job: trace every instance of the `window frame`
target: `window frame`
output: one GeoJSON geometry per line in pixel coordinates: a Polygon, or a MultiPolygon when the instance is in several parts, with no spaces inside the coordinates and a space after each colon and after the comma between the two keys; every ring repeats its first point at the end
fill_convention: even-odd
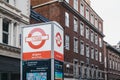
{"type": "Polygon", "coordinates": [[[70,36],[69,35],[65,35],[65,49],[70,50],[70,36]]]}
{"type": "Polygon", "coordinates": [[[77,53],[78,53],[78,38],[76,37],[74,37],[74,52],[77,53]]]}
{"type": "Polygon", "coordinates": [[[90,57],[90,49],[88,44],[86,44],[86,57],[90,57]]]}
{"type": "Polygon", "coordinates": [[[84,15],[84,4],[82,2],[80,5],[80,12],[83,17],[84,15]]]}
{"type": "Polygon", "coordinates": [[[85,54],[85,50],[84,43],[83,41],[80,41],[80,54],[83,55],[85,54]]]}
{"type": "Polygon", "coordinates": [[[90,31],[88,26],[86,24],[86,39],[89,39],[90,37],[90,31]]]}
{"type": "Polygon", "coordinates": [[[77,32],[78,32],[78,18],[74,16],[74,25],[73,23],[74,27],[74,31],[77,32]]]}
{"type": "Polygon", "coordinates": [[[84,27],[84,23],[82,22],[80,22],[80,35],[83,36],[84,36],[84,31],[85,33],[84,29],[85,31],[84,27]]]}
{"type": "Polygon", "coordinates": [[[65,12],[65,26],[69,27],[69,13],[67,12],[65,12]]]}
{"type": "Polygon", "coordinates": [[[74,6],[74,9],[78,11],[78,0],[74,0],[73,2],[74,6]]]}

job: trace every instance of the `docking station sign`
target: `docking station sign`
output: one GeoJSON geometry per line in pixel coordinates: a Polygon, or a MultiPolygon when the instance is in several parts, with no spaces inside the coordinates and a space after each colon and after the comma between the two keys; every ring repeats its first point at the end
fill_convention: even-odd
{"type": "Polygon", "coordinates": [[[32,27],[24,27],[23,30],[23,57],[22,55],[23,59],[24,60],[33,60],[46,59],[50,59],[51,57],[51,24],[46,24],[48,25],[43,25],[32,27]]]}
{"type": "Polygon", "coordinates": [[[63,36],[64,36],[63,32],[63,28],[56,22],[46,22],[48,23],[44,23],[31,25],[24,26],[22,29],[22,40],[21,53],[22,57],[21,68],[21,80],[63,80],[64,76],[63,70],[64,54],[64,40],[63,36]]]}

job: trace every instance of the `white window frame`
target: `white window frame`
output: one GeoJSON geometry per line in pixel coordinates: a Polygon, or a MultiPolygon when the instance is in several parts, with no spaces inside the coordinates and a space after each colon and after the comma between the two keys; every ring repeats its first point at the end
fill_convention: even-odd
{"type": "Polygon", "coordinates": [[[91,47],[91,58],[94,59],[94,49],[95,48],[91,47]]]}
{"type": "Polygon", "coordinates": [[[84,23],[82,22],[80,22],[80,33],[83,37],[84,35],[84,23]]]}
{"type": "Polygon", "coordinates": [[[102,23],[99,22],[99,31],[102,32],[102,23]]]}
{"type": "Polygon", "coordinates": [[[78,11],[78,0],[74,0],[74,9],[78,11]]]}
{"type": "Polygon", "coordinates": [[[105,67],[106,69],[107,67],[107,62],[106,57],[104,57],[105,67]]]}
{"type": "Polygon", "coordinates": [[[90,17],[89,16],[89,11],[86,7],[86,18],[89,22],[90,17]]]}
{"type": "Polygon", "coordinates": [[[69,27],[69,13],[67,12],[65,12],[65,26],[69,27]]]}
{"type": "MultiPolygon", "coordinates": [[[[5,28],[2,29],[2,36],[3,34],[2,38],[2,42],[5,44],[9,44],[9,41],[10,37],[9,39],[10,33],[9,35],[10,31],[10,27],[11,29],[10,24],[10,22],[6,20],[3,19],[3,21],[2,23],[4,28],[4,24],[5,24],[6,24],[7,21],[8,25],[7,28],[8,26],[8,31],[4,31],[3,29],[5,28]],[[8,36],[7,38],[8,38],[7,42],[4,42],[4,34],[8,36]],[[4,23],[4,22],[4,21],[6,22],[4,23]]],[[[5,36],[5,38],[6,38],[6,37],[5,36]]]]}
{"type": "Polygon", "coordinates": [[[96,32],[95,37],[95,44],[98,45],[98,36],[96,32]]]}
{"type": "Polygon", "coordinates": [[[99,19],[95,18],[95,26],[98,30],[98,20],[99,19]]]}
{"type": "Polygon", "coordinates": [[[90,35],[91,39],[91,42],[94,42],[94,33],[92,29],[91,31],[91,37],[90,35]]]}
{"type": "Polygon", "coordinates": [[[70,36],[69,35],[65,35],[65,49],[69,50],[70,48],[70,36]]]}
{"type": "Polygon", "coordinates": [[[80,5],[80,12],[83,17],[84,15],[84,4],[82,2],[80,5]]]}
{"type": "Polygon", "coordinates": [[[102,54],[103,53],[99,52],[99,61],[102,62],[102,54]]]}
{"type": "Polygon", "coordinates": [[[91,22],[94,26],[94,16],[95,15],[91,14],[91,22]]]}
{"type": "Polygon", "coordinates": [[[90,55],[89,45],[87,43],[86,48],[86,57],[89,57],[90,55]]]}
{"type": "Polygon", "coordinates": [[[113,65],[113,69],[115,69],[114,63],[115,64],[114,60],[111,62],[113,62],[112,65],[113,65]]]}
{"type": "Polygon", "coordinates": [[[95,60],[98,61],[98,50],[96,48],[95,53],[95,60]]]}
{"type": "Polygon", "coordinates": [[[77,53],[78,53],[78,38],[74,37],[74,52],[77,53]]]}
{"type": "Polygon", "coordinates": [[[89,39],[90,35],[89,34],[89,29],[87,25],[86,28],[86,39],[89,39]]]}
{"type": "Polygon", "coordinates": [[[73,64],[73,71],[74,77],[76,77],[80,74],[79,73],[78,61],[79,60],[75,59],[73,61],[74,66],[73,64]]]}
{"type": "Polygon", "coordinates": [[[75,16],[74,18],[74,31],[77,32],[78,32],[78,20],[75,16]]]}
{"type": "Polygon", "coordinates": [[[103,39],[99,38],[99,47],[102,47],[102,40],[103,39]]]}
{"type": "Polygon", "coordinates": [[[84,55],[84,42],[82,41],[80,41],[80,54],[83,55],[84,55]]]}

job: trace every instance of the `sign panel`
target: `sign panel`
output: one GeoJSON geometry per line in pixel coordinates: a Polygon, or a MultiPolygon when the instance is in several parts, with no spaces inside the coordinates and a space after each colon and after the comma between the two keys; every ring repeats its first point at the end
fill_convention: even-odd
{"type": "Polygon", "coordinates": [[[54,38],[55,36],[54,41],[54,58],[57,60],[64,61],[64,56],[63,51],[64,53],[63,48],[64,50],[63,46],[64,42],[63,33],[63,29],[62,31],[61,27],[59,27],[56,25],[54,25],[54,38]]]}
{"type": "Polygon", "coordinates": [[[33,61],[24,61],[23,64],[23,71],[24,75],[23,73],[23,79],[21,80],[51,80],[51,63],[50,65],[51,61],[52,60],[43,60],[41,61],[35,60],[33,61]]]}
{"type": "Polygon", "coordinates": [[[63,33],[63,29],[58,23],[54,22],[48,22],[48,23],[32,25],[29,25],[25,27],[23,27],[22,32],[22,47],[21,45],[22,52],[21,50],[22,58],[22,66],[21,64],[22,70],[21,74],[22,76],[21,80],[63,80],[63,66],[64,56],[63,52],[64,47],[63,47],[64,42],[63,33]]]}
{"type": "Polygon", "coordinates": [[[51,24],[46,24],[48,25],[40,25],[33,27],[24,27],[23,30],[23,60],[34,60],[43,59],[47,59],[51,58],[51,24]]]}
{"type": "Polygon", "coordinates": [[[54,65],[55,69],[55,73],[54,71],[55,76],[55,80],[63,80],[63,74],[64,76],[63,69],[63,62],[56,60],[54,62],[55,67],[54,65]]]}

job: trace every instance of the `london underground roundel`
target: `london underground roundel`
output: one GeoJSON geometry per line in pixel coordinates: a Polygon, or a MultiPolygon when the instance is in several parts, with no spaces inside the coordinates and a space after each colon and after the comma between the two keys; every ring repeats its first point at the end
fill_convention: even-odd
{"type": "Polygon", "coordinates": [[[62,38],[59,32],[57,33],[56,34],[56,43],[59,48],[62,44],[62,38]]]}
{"type": "Polygon", "coordinates": [[[49,36],[44,32],[45,31],[40,28],[35,28],[33,29],[32,29],[28,35],[29,36],[25,38],[25,41],[29,43],[28,44],[31,48],[35,49],[39,49],[40,48],[45,44],[46,40],[50,39],[49,38],[49,36]]]}

